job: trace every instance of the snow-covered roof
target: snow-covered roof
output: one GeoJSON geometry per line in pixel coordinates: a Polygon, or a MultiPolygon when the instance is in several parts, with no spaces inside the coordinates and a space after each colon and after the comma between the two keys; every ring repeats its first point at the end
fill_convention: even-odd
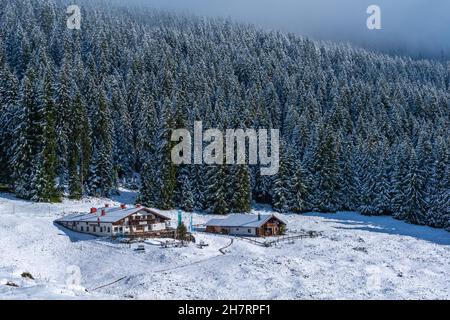
{"type": "Polygon", "coordinates": [[[284,223],[284,221],[274,215],[263,215],[257,216],[259,215],[239,214],[231,215],[224,219],[213,219],[207,222],[206,226],[232,227],[251,227],[258,228],[260,227],[273,217],[279,220],[284,223]]]}
{"type": "Polygon", "coordinates": [[[127,208],[123,209],[119,207],[105,207],[103,208],[98,208],[96,213],[76,213],[65,216],[56,220],[56,222],[93,222],[114,223],[119,221],[129,216],[137,213],[143,211],[147,214],[153,214],[158,216],[164,219],[170,220],[171,219],[153,210],[143,207],[137,207],[127,208]],[[102,210],[105,210],[105,215],[101,215],[102,210]]]}
{"type": "Polygon", "coordinates": [[[208,221],[206,225],[212,225],[216,226],[221,223],[221,221],[225,220],[223,219],[212,219],[208,221]]]}

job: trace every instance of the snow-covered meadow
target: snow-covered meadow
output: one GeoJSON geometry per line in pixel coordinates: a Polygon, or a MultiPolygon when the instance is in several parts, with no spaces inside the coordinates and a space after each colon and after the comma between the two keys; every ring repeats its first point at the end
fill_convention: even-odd
{"type": "MultiPolygon", "coordinates": [[[[224,236],[195,233],[197,241],[203,240],[208,246],[200,250],[195,244],[182,248],[161,248],[157,243],[147,242],[145,252],[134,252],[135,245],[122,244],[69,231],[55,225],[53,221],[62,215],[75,211],[88,211],[90,207],[101,206],[105,203],[134,203],[134,193],[123,191],[121,196],[113,199],[87,199],[80,201],[65,201],[59,204],[38,204],[20,200],[9,194],[0,193],[0,299],[238,299],[450,299],[450,235],[447,231],[412,225],[386,217],[366,217],[355,213],[283,215],[291,230],[303,229],[321,232],[321,236],[265,248],[240,239],[234,239],[224,236]],[[22,272],[30,272],[34,279],[22,278],[22,272]],[[81,287],[69,285],[80,277],[81,287]]],[[[193,214],[194,224],[201,224],[212,217],[207,215],[193,214]]],[[[175,221],[177,212],[163,212],[175,221]]],[[[263,206],[254,211],[267,211],[263,206]]]]}

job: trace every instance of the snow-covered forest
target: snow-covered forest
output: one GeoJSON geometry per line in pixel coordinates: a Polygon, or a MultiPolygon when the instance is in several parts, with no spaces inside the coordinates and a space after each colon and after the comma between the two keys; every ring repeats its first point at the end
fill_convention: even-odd
{"type": "Polygon", "coordinates": [[[298,36],[260,30],[256,27],[223,20],[173,15],[142,8],[125,7],[93,1],[81,1],[82,16],[81,31],[66,28],[66,2],[61,0],[0,0],[0,184],[11,188],[18,197],[35,201],[58,201],[65,194],[76,200],[86,195],[105,196],[115,192],[120,184],[139,188],[141,203],[163,209],[201,210],[217,214],[249,211],[253,202],[269,203],[278,212],[291,212],[355,210],[368,215],[389,215],[414,223],[450,229],[450,62],[393,57],[346,46],[315,42],[298,36]],[[201,120],[206,128],[275,128],[281,131],[281,166],[278,176],[260,176],[258,166],[175,166],[170,159],[171,131],[177,128],[192,128],[195,120],[201,120]]]}

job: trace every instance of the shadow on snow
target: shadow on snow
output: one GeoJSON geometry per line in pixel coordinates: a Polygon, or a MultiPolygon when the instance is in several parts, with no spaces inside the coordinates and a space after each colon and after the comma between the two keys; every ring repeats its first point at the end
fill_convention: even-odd
{"type": "Polygon", "coordinates": [[[308,213],[304,216],[320,217],[328,219],[327,223],[338,223],[343,226],[334,227],[337,229],[354,230],[359,230],[380,233],[408,236],[442,245],[450,245],[450,232],[442,229],[438,229],[430,227],[410,224],[403,221],[397,220],[389,216],[365,216],[355,212],[339,212],[328,214],[320,213],[308,213]]]}
{"type": "Polygon", "coordinates": [[[72,242],[87,241],[95,239],[99,239],[96,236],[88,234],[81,233],[79,232],[73,231],[58,224],[54,222],[53,225],[61,231],[63,233],[59,233],[59,235],[63,236],[67,236],[70,240],[72,242]]]}

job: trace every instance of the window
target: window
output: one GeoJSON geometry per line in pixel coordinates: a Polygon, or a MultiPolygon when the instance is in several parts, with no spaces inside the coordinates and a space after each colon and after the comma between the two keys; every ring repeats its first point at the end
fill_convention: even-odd
{"type": "Polygon", "coordinates": [[[248,229],[248,233],[251,233],[251,229],[248,229]]]}
{"type": "Polygon", "coordinates": [[[94,226],[93,228],[93,232],[96,232],[96,227],[94,226]]]}
{"type": "Polygon", "coordinates": [[[108,227],[107,230],[108,233],[110,233],[110,227],[108,227]]]}
{"type": "Polygon", "coordinates": [[[118,227],[114,227],[114,232],[117,232],[118,231],[118,227]]]}
{"type": "Polygon", "coordinates": [[[83,232],[84,231],[84,227],[82,225],[81,227],[81,231],[83,232]]]}
{"type": "Polygon", "coordinates": [[[89,227],[88,228],[87,226],[86,231],[89,232],[89,227]]]}

